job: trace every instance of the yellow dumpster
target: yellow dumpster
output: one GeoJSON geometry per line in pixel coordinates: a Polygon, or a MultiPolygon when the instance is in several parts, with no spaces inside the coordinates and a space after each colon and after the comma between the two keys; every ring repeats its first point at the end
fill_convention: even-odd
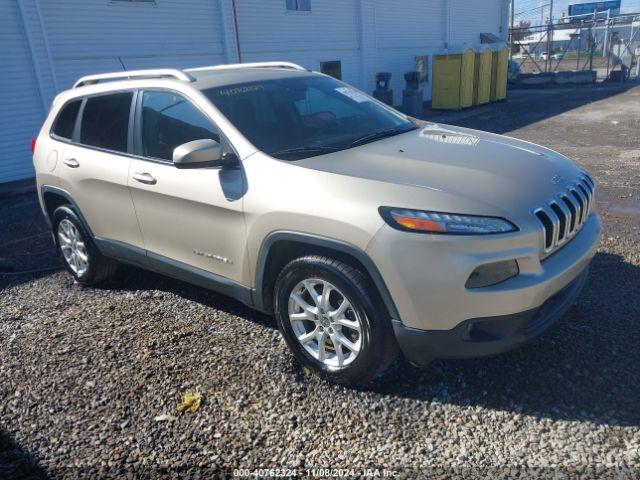
{"type": "Polygon", "coordinates": [[[491,101],[497,101],[506,99],[508,66],[508,49],[506,46],[502,46],[493,50],[492,55],[491,96],[490,94],[491,101]]]}
{"type": "Polygon", "coordinates": [[[492,51],[487,45],[481,45],[475,54],[474,73],[473,105],[481,105],[489,102],[491,94],[492,64],[492,51]]]}
{"type": "Polygon", "coordinates": [[[432,109],[459,109],[472,106],[473,102],[474,71],[475,55],[472,49],[469,48],[455,52],[449,51],[434,55],[433,68],[432,109]]]}

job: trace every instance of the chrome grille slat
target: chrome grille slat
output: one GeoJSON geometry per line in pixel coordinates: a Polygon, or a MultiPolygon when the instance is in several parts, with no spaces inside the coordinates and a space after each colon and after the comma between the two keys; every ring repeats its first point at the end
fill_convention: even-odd
{"type": "Polygon", "coordinates": [[[543,244],[544,256],[549,255],[576,235],[586,221],[594,206],[595,183],[587,174],[582,174],[579,178],[569,184],[553,198],[541,205],[531,210],[541,227],[544,239],[543,244]]]}
{"type": "Polygon", "coordinates": [[[586,189],[588,196],[588,203],[589,205],[587,213],[591,213],[593,206],[593,197],[595,189],[595,186],[594,186],[590,183],[590,179],[586,176],[584,176],[581,181],[583,186],[587,188],[586,189]]]}
{"type": "Polygon", "coordinates": [[[587,178],[583,178],[582,181],[583,187],[584,185],[591,196],[593,193],[593,188],[590,184],[586,179],[587,178]]]}
{"type": "Polygon", "coordinates": [[[565,226],[562,241],[563,242],[567,241],[571,233],[570,229],[571,221],[571,213],[569,209],[562,200],[562,194],[558,194],[558,201],[554,202],[563,213],[565,217],[565,226]]]}
{"type": "Polygon", "coordinates": [[[542,228],[544,247],[545,252],[550,251],[553,247],[552,227],[553,223],[543,208],[536,208],[533,213],[537,217],[542,228]]]}
{"type": "Polygon", "coordinates": [[[586,182],[590,184],[592,191],[592,193],[595,189],[595,183],[591,178],[590,176],[585,174],[584,177],[583,177],[586,182]]]}
{"type": "Polygon", "coordinates": [[[579,207],[577,203],[570,194],[566,194],[561,195],[566,204],[568,202],[572,206],[573,210],[571,213],[570,230],[570,234],[573,234],[578,227],[577,222],[577,216],[579,211],[579,207]]]}
{"type": "Polygon", "coordinates": [[[582,184],[578,184],[577,186],[579,191],[582,193],[586,200],[586,211],[589,212],[590,208],[590,200],[591,196],[587,189],[582,184]]]}
{"type": "Polygon", "coordinates": [[[581,222],[583,211],[584,204],[581,198],[575,190],[575,188],[570,188],[570,194],[573,198],[578,206],[578,211],[576,219],[576,222],[578,226],[582,223],[581,222]]]}
{"type": "Polygon", "coordinates": [[[559,241],[560,221],[559,217],[556,214],[549,206],[544,208],[545,213],[549,216],[553,225],[552,240],[552,246],[557,245],[559,241]]]}
{"type": "Polygon", "coordinates": [[[572,193],[576,193],[582,202],[581,206],[581,210],[579,220],[579,224],[582,224],[586,218],[586,214],[587,208],[588,207],[586,198],[582,193],[577,186],[578,185],[574,185],[572,189],[571,188],[572,193]]]}

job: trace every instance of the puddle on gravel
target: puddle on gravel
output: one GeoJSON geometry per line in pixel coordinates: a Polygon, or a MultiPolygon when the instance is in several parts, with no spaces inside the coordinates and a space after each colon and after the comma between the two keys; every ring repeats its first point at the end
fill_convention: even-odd
{"type": "Polygon", "coordinates": [[[629,206],[609,205],[607,208],[610,212],[634,215],[640,215],[640,205],[629,206]]]}

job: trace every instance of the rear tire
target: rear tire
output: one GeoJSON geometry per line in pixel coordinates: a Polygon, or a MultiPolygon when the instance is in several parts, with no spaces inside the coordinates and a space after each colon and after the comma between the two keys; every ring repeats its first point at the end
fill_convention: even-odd
{"type": "Polygon", "coordinates": [[[53,230],[56,246],[65,269],[71,274],[77,283],[86,286],[98,284],[113,276],[117,269],[117,262],[102,255],[94,243],[91,236],[78,216],[70,206],[64,205],[59,207],[54,211],[52,220],[53,230]]]}
{"type": "Polygon", "coordinates": [[[276,316],[279,328],[293,354],[300,363],[334,383],[352,386],[358,386],[366,384],[389,366],[397,356],[398,348],[388,314],[369,279],[363,272],[340,261],[323,256],[311,255],[296,259],[287,264],[277,278],[274,292],[276,316]]]}

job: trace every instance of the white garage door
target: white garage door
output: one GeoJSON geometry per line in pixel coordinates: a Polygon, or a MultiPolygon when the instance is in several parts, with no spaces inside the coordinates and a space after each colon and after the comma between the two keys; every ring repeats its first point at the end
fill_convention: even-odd
{"type": "Polygon", "coordinates": [[[38,132],[42,124],[45,114],[31,57],[29,46],[17,0],[1,0],[0,5],[0,183],[32,177],[34,175],[30,150],[30,141],[38,132]]]}

